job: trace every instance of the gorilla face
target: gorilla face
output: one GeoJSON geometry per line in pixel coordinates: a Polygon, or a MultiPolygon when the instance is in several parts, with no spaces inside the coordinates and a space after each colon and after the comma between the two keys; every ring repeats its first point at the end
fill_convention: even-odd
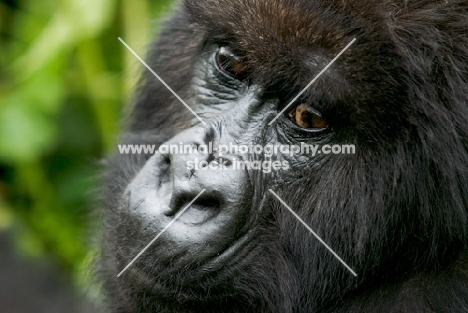
{"type": "Polygon", "coordinates": [[[121,138],[121,144],[152,145],[160,150],[154,154],[117,154],[109,159],[104,179],[105,202],[102,265],[105,289],[113,312],[460,312],[468,306],[468,282],[463,261],[467,234],[468,180],[468,4],[464,1],[399,1],[204,0],[193,2],[185,1],[169,22],[147,58],[149,66],[192,108],[192,113],[150,72],[144,74],[121,138]],[[120,272],[136,256],[140,256],[125,272],[120,272]],[[310,228],[324,241],[313,237],[310,228]],[[320,78],[309,84],[326,67],[320,78]],[[284,203],[272,196],[271,189],[284,203]],[[291,214],[285,203],[298,215],[291,214]],[[335,255],[323,243],[329,244],[335,255]]]}

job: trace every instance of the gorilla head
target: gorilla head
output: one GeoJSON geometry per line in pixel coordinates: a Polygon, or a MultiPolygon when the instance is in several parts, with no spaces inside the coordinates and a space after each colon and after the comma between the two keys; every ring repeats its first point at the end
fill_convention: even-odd
{"type": "Polygon", "coordinates": [[[146,58],[149,65],[186,104],[182,102],[146,68],[121,136],[121,144],[149,145],[160,150],[156,153],[119,153],[109,159],[104,179],[104,223],[101,270],[111,312],[301,312],[465,312],[468,308],[468,261],[464,254],[467,242],[468,172],[468,4],[467,0],[370,1],[280,0],[185,0],[168,23],[146,58]],[[116,277],[135,256],[139,257],[120,276],[116,277]]]}

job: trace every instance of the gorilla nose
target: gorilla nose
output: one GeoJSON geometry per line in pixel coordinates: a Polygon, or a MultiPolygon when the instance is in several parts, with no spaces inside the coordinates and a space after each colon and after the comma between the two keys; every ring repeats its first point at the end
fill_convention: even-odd
{"type": "Polygon", "coordinates": [[[166,162],[158,167],[167,168],[169,177],[163,181],[170,180],[171,188],[171,195],[169,203],[163,214],[167,216],[173,216],[185,208],[202,190],[206,190],[190,207],[181,218],[181,221],[199,223],[219,213],[219,211],[231,206],[231,204],[243,202],[241,198],[248,194],[245,186],[249,186],[247,171],[243,169],[236,170],[233,165],[236,158],[242,159],[242,156],[228,155],[218,156],[213,140],[215,132],[208,128],[195,128],[181,133],[173,138],[165,145],[169,147],[169,152],[160,159],[166,162]]]}
{"type": "MultiPolygon", "coordinates": [[[[156,229],[162,229],[171,222],[171,227],[165,231],[163,238],[175,240],[181,236],[193,243],[197,242],[210,234],[224,232],[228,237],[232,237],[243,220],[253,198],[253,191],[247,170],[245,168],[237,169],[235,165],[235,158],[241,160],[241,156],[224,154],[221,158],[214,153],[198,150],[187,152],[182,147],[208,145],[213,136],[205,129],[190,129],[174,137],[164,145],[171,147],[178,146],[179,148],[165,152],[161,151],[151,157],[129,186],[128,192],[132,214],[145,214],[156,229]],[[205,190],[193,203],[194,198],[205,190]],[[198,162],[204,164],[194,164],[198,162]]],[[[213,243],[213,247],[218,245],[213,243]]]]}
{"type": "Polygon", "coordinates": [[[241,198],[248,194],[247,190],[244,190],[248,184],[248,176],[246,170],[237,170],[232,167],[233,162],[231,158],[227,157],[221,158],[214,158],[210,156],[198,159],[206,162],[207,166],[201,167],[187,168],[187,162],[191,162],[194,157],[186,155],[172,155],[171,160],[174,162],[171,164],[172,172],[172,194],[167,211],[165,212],[166,216],[172,216],[183,210],[203,189],[205,192],[191,204],[189,209],[181,218],[182,221],[199,223],[217,214],[222,210],[234,203],[239,203],[243,202],[241,198]],[[199,212],[196,214],[191,214],[194,212],[199,212]]]}

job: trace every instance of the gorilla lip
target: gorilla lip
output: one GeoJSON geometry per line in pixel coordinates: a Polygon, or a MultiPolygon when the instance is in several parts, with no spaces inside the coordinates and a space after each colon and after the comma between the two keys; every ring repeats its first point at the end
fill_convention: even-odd
{"type": "MultiPolygon", "coordinates": [[[[255,235],[255,230],[249,230],[248,232],[242,235],[227,247],[223,250],[218,253],[214,258],[210,258],[205,264],[202,264],[198,270],[199,273],[205,274],[211,272],[217,272],[221,270],[226,264],[230,263],[235,262],[235,255],[244,253],[248,253],[248,251],[244,251],[244,248],[248,246],[252,239],[255,235]]],[[[255,247],[251,247],[252,250],[255,247]]]]}

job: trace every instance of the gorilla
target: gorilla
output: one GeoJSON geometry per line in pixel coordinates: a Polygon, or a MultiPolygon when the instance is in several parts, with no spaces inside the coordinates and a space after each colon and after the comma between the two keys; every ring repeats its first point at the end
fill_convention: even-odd
{"type": "Polygon", "coordinates": [[[98,272],[109,312],[207,313],[420,312],[468,312],[468,2],[464,0],[330,0],[183,0],[148,51],[145,60],[154,73],[144,67],[118,142],[122,145],[148,145],[158,150],[129,153],[117,152],[106,160],[103,178],[103,225],[98,272]],[[315,154],[306,147],[318,147],[315,154]]]}

